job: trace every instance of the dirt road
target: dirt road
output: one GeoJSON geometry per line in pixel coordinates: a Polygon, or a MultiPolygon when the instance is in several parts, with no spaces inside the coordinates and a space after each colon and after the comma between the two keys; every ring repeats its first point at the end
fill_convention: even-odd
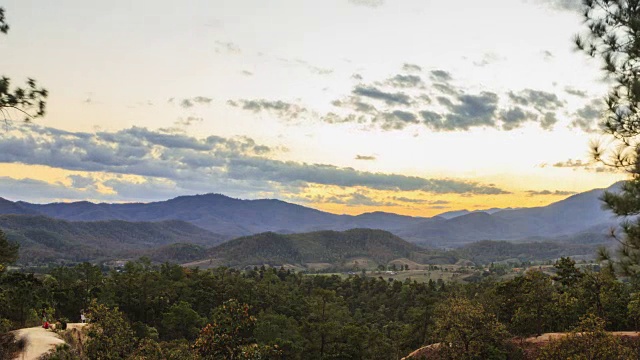
{"type": "MultiPolygon", "coordinates": [[[[27,328],[14,331],[18,339],[21,338],[26,337],[27,343],[27,347],[25,352],[19,356],[16,360],[35,360],[52,349],[56,346],[65,342],[52,330],[48,330],[41,327],[34,327],[32,328],[27,328]]],[[[81,328],[86,324],[68,324],[68,329],[73,328],[81,328]]]]}

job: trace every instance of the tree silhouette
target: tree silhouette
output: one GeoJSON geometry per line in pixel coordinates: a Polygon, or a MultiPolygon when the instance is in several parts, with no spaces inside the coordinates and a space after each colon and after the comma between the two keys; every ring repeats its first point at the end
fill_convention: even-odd
{"type": "MultiPolygon", "coordinates": [[[[608,145],[593,143],[592,151],[595,159],[616,168],[627,171],[630,175],[630,180],[624,183],[620,192],[605,192],[603,199],[605,206],[619,216],[626,217],[622,227],[624,236],[620,236],[612,231],[612,235],[621,242],[619,258],[615,262],[616,269],[625,275],[637,275],[640,269],[640,220],[634,216],[640,214],[640,163],[638,159],[640,150],[640,0],[621,1],[605,0],[584,0],[584,19],[587,30],[586,34],[576,36],[575,41],[577,48],[602,62],[604,73],[613,84],[605,100],[606,110],[602,115],[601,130],[611,138],[608,145]]],[[[608,260],[613,267],[612,255],[601,249],[600,256],[602,260],[608,260]]]]}
{"type": "MultiPolygon", "coordinates": [[[[39,87],[35,80],[31,78],[28,79],[24,87],[11,88],[11,79],[3,75],[0,79],[0,112],[6,121],[10,121],[12,112],[18,113],[25,121],[44,116],[46,108],[46,100],[48,93],[46,89],[39,87]]],[[[9,30],[9,26],[6,21],[4,8],[0,7],[0,33],[7,34],[9,30]]]]}

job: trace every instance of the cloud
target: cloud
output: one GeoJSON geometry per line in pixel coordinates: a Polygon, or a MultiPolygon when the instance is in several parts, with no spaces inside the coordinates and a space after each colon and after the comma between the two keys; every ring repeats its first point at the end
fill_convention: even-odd
{"type": "Polygon", "coordinates": [[[363,79],[362,75],[356,73],[351,76],[351,79],[358,80],[358,81],[363,80],[363,79]]]}
{"type": "Polygon", "coordinates": [[[384,5],[384,0],[348,0],[351,4],[359,6],[371,7],[372,8],[379,7],[383,5],[384,5]]]}
{"type": "Polygon", "coordinates": [[[230,54],[239,54],[242,52],[239,46],[232,42],[216,41],[215,40],[215,44],[219,47],[216,48],[216,52],[220,53],[224,51],[230,54]]]}
{"type": "Polygon", "coordinates": [[[382,122],[381,128],[385,130],[392,130],[390,129],[399,130],[404,129],[407,125],[420,123],[417,117],[414,113],[399,110],[395,110],[391,112],[380,113],[375,119],[374,122],[382,122]]]}
{"type": "Polygon", "coordinates": [[[388,79],[385,83],[390,86],[397,88],[412,88],[424,86],[421,77],[416,75],[406,75],[398,74],[392,78],[388,79]]]}
{"type": "Polygon", "coordinates": [[[308,113],[307,109],[299,105],[286,102],[279,100],[267,100],[263,99],[251,100],[246,100],[242,99],[240,100],[230,100],[226,102],[231,106],[243,108],[242,109],[256,113],[265,112],[269,112],[274,114],[283,119],[297,119],[308,113]]]}
{"type": "Polygon", "coordinates": [[[470,130],[470,128],[483,126],[494,127],[498,100],[498,96],[494,93],[488,92],[483,92],[478,95],[463,94],[458,96],[455,103],[448,100],[441,100],[441,104],[448,108],[450,112],[442,115],[431,111],[422,111],[420,114],[425,125],[433,130],[440,131],[470,130]]]}
{"type": "MultiPolygon", "coordinates": [[[[575,170],[581,170],[599,173],[617,173],[624,172],[624,169],[618,169],[614,167],[607,166],[600,163],[596,163],[592,161],[587,161],[568,159],[569,160],[554,163],[552,166],[556,168],[567,168],[575,170]]],[[[540,166],[545,167],[546,163],[540,166]]]]}
{"type": "Polygon", "coordinates": [[[355,160],[373,161],[376,160],[376,156],[368,155],[356,155],[355,160]]]}
{"type": "Polygon", "coordinates": [[[298,59],[292,59],[278,58],[278,60],[290,66],[300,66],[305,68],[312,73],[319,75],[328,75],[333,73],[334,71],[333,69],[325,68],[313,65],[308,62],[304,60],[298,59]]]}
{"type": "Polygon", "coordinates": [[[571,95],[582,98],[586,98],[587,96],[587,95],[586,91],[579,90],[569,86],[565,87],[565,92],[571,95]]]}
{"type": "Polygon", "coordinates": [[[242,70],[241,73],[246,76],[253,76],[253,73],[250,71],[246,70],[242,70]]]}
{"type": "Polygon", "coordinates": [[[420,204],[441,205],[449,204],[451,202],[444,200],[431,200],[421,199],[402,197],[392,197],[393,200],[406,203],[420,204]]]}
{"type": "Polygon", "coordinates": [[[553,53],[547,50],[543,50],[545,51],[542,51],[543,58],[548,61],[549,60],[553,59],[554,57],[553,53]]]}
{"type": "Polygon", "coordinates": [[[503,110],[500,115],[503,122],[502,127],[505,130],[511,130],[520,126],[524,122],[528,120],[528,115],[519,107],[515,107],[508,110],[503,110]]]}
{"type": "MultiPolygon", "coordinates": [[[[201,96],[195,96],[197,97],[190,98],[186,98],[182,99],[179,103],[180,106],[184,108],[190,108],[196,105],[209,105],[213,100],[212,98],[201,96]]],[[[174,103],[175,98],[171,98],[167,101],[170,103],[174,103]]]]}
{"type": "Polygon", "coordinates": [[[570,125],[575,128],[579,128],[586,132],[594,132],[598,130],[597,127],[598,121],[601,117],[603,111],[604,103],[599,99],[594,99],[583,107],[577,110],[574,114],[575,118],[570,125]]]}
{"type": "Polygon", "coordinates": [[[2,196],[15,200],[19,200],[35,202],[46,202],[54,200],[82,200],[94,198],[101,195],[94,190],[88,183],[86,187],[74,186],[70,187],[59,182],[51,183],[45,181],[29,178],[17,179],[5,176],[0,176],[0,192],[2,196]]]}
{"type": "Polygon", "coordinates": [[[407,63],[406,63],[404,64],[403,65],[402,70],[406,72],[421,72],[422,70],[422,69],[419,65],[407,63]]]}
{"type": "MultiPolygon", "coordinates": [[[[242,194],[279,191],[283,189],[302,188],[311,184],[344,187],[360,187],[378,190],[409,191],[443,194],[449,193],[472,194],[507,194],[508,192],[494,186],[451,179],[434,179],[390,173],[376,173],[324,164],[313,164],[272,159],[273,149],[246,137],[226,138],[215,136],[196,138],[180,134],[169,134],[138,127],[134,127],[114,132],[70,132],[32,125],[15,128],[0,137],[0,162],[47,166],[60,169],[116,175],[121,174],[141,177],[146,185],[157,189],[163,186],[185,192],[202,191],[209,192],[213,190],[242,194]]],[[[139,187],[135,181],[123,180],[110,180],[108,187],[124,189],[139,187]]]]}
{"type": "Polygon", "coordinates": [[[574,191],[567,191],[557,190],[553,191],[547,190],[538,191],[534,190],[527,190],[528,196],[546,195],[561,196],[573,195],[578,193],[574,191]]]}
{"type": "Polygon", "coordinates": [[[484,53],[480,59],[476,60],[473,61],[473,65],[477,66],[478,67],[483,67],[506,59],[497,54],[492,52],[487,52],[489,53],[484,53]]]}
{"type": "Polygon", "coordinates": [[[377,200],[369,196],[366,191],[357,191],[350,194],[328,195],[317,195],[304,197],[305,199],[314,203],[322,203],[341,204],[349,206],[395,206],[398,204],[386,201],[377,200]]]}
{"type": "Polygon", "coordinates": [[[353,94],[360,96],[384,101],[388,105],[403,105],[408,106],[411,102],[409,96],[401,92],[397,93],[384,92],[375,87],[369,86],[371,87],[358,86],[353,90],[353,94]]]}
{"type": "Polygon", "coordinates": [[[179,118],[174,124],[178,126],[187,127],[192,125],[195,123],[202,122],[204,118],[200,117],[193,116],[189,116],[185,118],[179,118]]]}
{"type": "Polygon", "coordinates": [[[441,81],[446,82],[452,80],[452,77],[450,73],[443,70],[432,70],[430,74],[431,78],[436,81],[441,81]]]}
{"type": "Polygon", "coordinates": [[[377,114],[378,110],[372,105],[363,101],[360,97],[355,96],[351,96],[347,98],[342,100],[334,100],[331,104],[337,107],[349,109],[360,113],[371,114],[377,114]]]}
{"type": "Polygon", "coordinates": [[[582,0],[540,0],[540,2],[552,8],[557,10],[570,11],[581,11],[584,7],[582,0]]]}
{"type": "Polygon", "coordinates": [[[72,183],[71,187],[76,188],[83,189],[93,185],[97,182],[93,179],[93,178],[85,176],[79,175],[70,175],[67,177],[72,183]]]}
{"type": "Polygon", "coordinates": [[[508,94],[510,100],[519,105],[526,106],[530,106],[541,112],[548,110],[556,110],[564,106],[564,102],[559,99],[556,94],[543,91],[529,89],[525,89],[518,93],[510,92],[508,94]]]}

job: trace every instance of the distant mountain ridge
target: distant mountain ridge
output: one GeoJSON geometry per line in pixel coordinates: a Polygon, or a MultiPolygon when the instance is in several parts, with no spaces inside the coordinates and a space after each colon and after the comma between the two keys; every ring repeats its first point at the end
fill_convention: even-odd
{"type": "MultiPolygon", "coordinates": [[[[118,220],[134,222],[154,222],[172,220],[184,221],[229,239],[266,232],[297,233],[325,230],[341,231],[356,228],[383,229],[412,242],[430,246],[451,247],[482,240],[514,240],[536,237],[550,239],[570,236],[574,234],[615,225],[617,221],[610,212],[603,210],[599,198],[605,189],[596,189],[575,195],[544,207],[507,209],[501,210],[497,209],[463,214],[447,213],[429,218],[405,216],[391,213],[375,212],[354,216],[333,214],[274,199],[248,200],[235,199],[219,194],[181,196],[170,200],[147,203],[109,204],[85,202],[38,204],[0,200],[0,214],[40,215],[70,221],[95,221],[118,220]]],[[[620,184],[615,184],[608,189],[615,190],[620,184]]]]}
{"type": "Polygon", "coordinates": [[[20,251],[21,263],[30,262],[39,263],[63,260],[72,261],[92,261],[102,258],[129,257],[133,254],[143,255],[149,249],[177,243],[187,243],[210,247],[223,242],[223,237],[183,221],[173,220],[158,222],[129,222],[118,220],[83,222],[71,222],[38,215],[0,215],[0,227],[10,240],[18,242],[21,246],[20,251]]]}

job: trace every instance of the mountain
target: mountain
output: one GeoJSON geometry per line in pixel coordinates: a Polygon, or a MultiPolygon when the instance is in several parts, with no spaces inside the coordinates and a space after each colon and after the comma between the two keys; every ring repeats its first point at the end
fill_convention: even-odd
{"type": "Polygon", "coordinates": [[[366,229],[353,229],[341,232],[328,231],[294,234],[278,234],[270,232],[240,238],[229,241],[210,249],[208,253],[209,258],[216,259],[216,263],[232,266],[242,266],[267,264],[273,266],[277,266],[289,264],[304,265],[314,263],[330,264],[337,267],[342,267],[354,261],[370,261],[380,264],[385,264],[394,259],[403,258],[424,260],[428,256],[423,249],[400,238],[386,231],[366,229]]]}
{"type": "Polygon", "coordinates": [[[617,183],[607,189],[597,189],[574,195],[568,198],[543,207],[510,209],[498,211],[491,214],[483,212],[474,212],[437,222],[428,223],[422,222],[393,232],[398,235],[413,242],[437,246],[458,246],[468,243],[483,240],[516,240],[534,237],[542,237],[548,240],[560,241],[568,236],[591,231],[598,233],[605,228],[610,228],[619,222],[609,210],[603,210],[600,198],[605,191],[617,191],[621,183],[617,183]]]}
{"type": "MultiPolygon", "coordinates": [[[[148,221],[181,220],[230,238],[270,231],[282,233],[294,233],[328,229],[335,230],[370,227],[389,229],[401,228],[425,219],[386,213],[372,213],[355,216],[337,215],[273,199],[249,200],[234,199],[220,194],[206,194],[204,195],[182,196],[165,201],[146,203],[113,204],[84,202],[40,204],[21,202],[15,203],[21,208],[34,213],[65,220],[72,221],[120,220],[133,221],[148,221]]],[[[4,213],[0,207],[0,213],[4,213]]]]}
{"type": "Polygon", "coordinates": [[[492,208],[488,209],[480,210],[475,210],[471,211],[466,209],[454,211],[445,212],[437,215],[439,217],[446,219],[451,219],[459,216],[466,215],[472,213],[485,212],[483,213],[491,214],[504,210],[510,210],[511,208],[504,209],[500,208],[492,208]]]}
{"type": "MultiPolygon", "coordinates": [[[[219,194],[181,196],[170,200],[146,203],[113,204],[84,202],[40,204],[21,202],[0,201],[0,214],[36,214],[69,221],[97,221],[118,220],[134,222],[154,222],[172,220],[180,220],[221,235],[227,239],[267,232],[286,234],[327,230],[342,231],[355,228],[366,228],[386,230],[407,240],[427,246],[454,247],[481,240],[518,240],[538,237],[553,241],[589,231],[593,226],[602,228],[616,225],[617,221],[610,212],[603,210],[599,199],[605,189],[595,189],[543,207],[450,212],[429,218],[406,216],[382,212],[367,213],[355,216],[333,214],[274,199],[250,200],[235,199],[219,194]]],[[[620,187],[619,182],[608,189],[614,191],[620,187]]]]}
{"type": "Polygon", "coordinates": [[[467,244],[461,248],[456,250],[459,257],[471,260],[477,264],[487,264],[492,262],[507,261],[520,261],[552,260],[562,257],[573,256],[571,257],[582,256],[595,257],[599,245],[573,244],[548,241],[516,243],[504,241],[492,241],[486,240],[467,244]]]}
{"type": "Polygon", "coordinates": [[[10,240],[16,241],[21,245],[20,252],[21,262],[31,262],[35,263],[48,262],[59,260],[85,261],[122,256],[128,257],[154,247],[176,243],[189,243],[209,247],[220,243],[223,237],[183,221],[173,220],[158,222],[128,222],[119,220],[84,222],[71,222],[42,216],[24,215],[0,215],[0,227],[7,235],[10,240]]]}

